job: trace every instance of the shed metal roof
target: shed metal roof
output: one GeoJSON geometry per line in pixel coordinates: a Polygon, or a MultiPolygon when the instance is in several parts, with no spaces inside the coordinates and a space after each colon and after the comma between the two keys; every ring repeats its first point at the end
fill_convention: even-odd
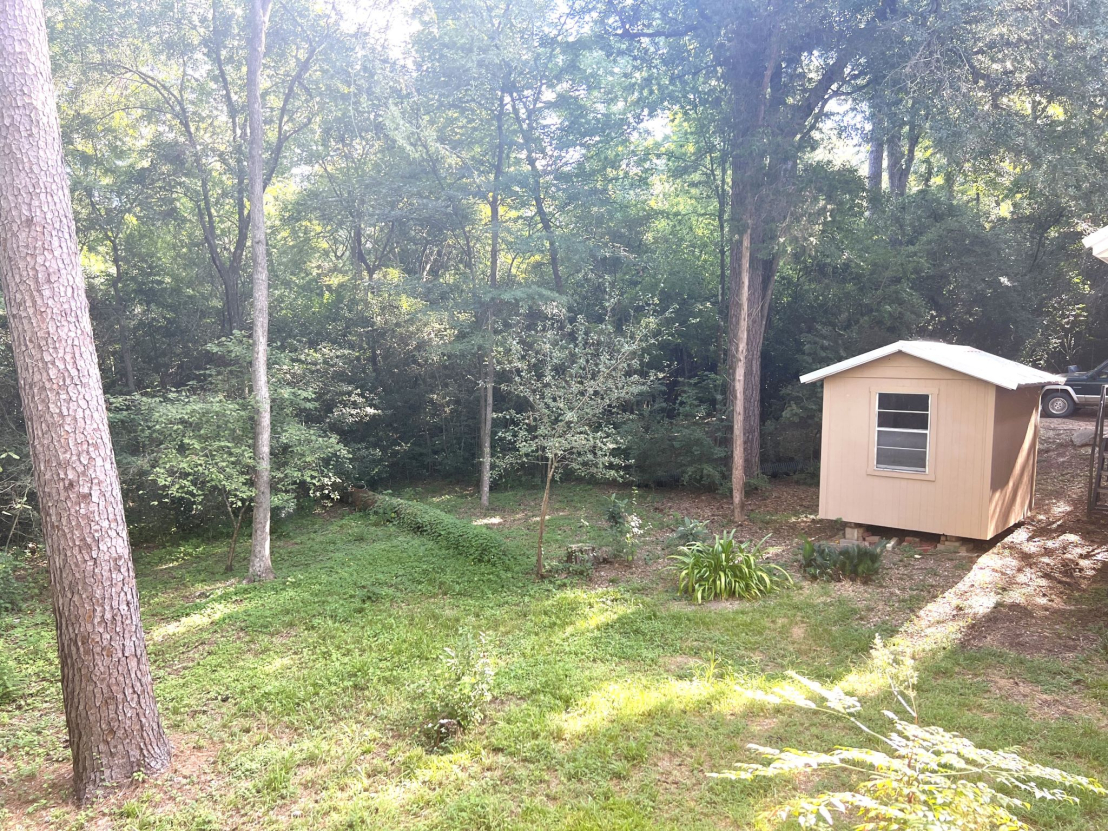
{"type": "Polygon", "coordinates": [[[1083,242],[1086,247],[1090,248],[1093,255],[1102,260],[1108,262],[1108,227],[1104,227],[1084,238],[1083,242]]]}
{"type": "Polygon", "coordinates": [[[928,341],[899,341],[801,376],[801,383],[810,383],[896,353],[904,353],[1010,390],[1028,386],[1040,386],[1065,383],[1061,377],[967,346],[928,341]]]}

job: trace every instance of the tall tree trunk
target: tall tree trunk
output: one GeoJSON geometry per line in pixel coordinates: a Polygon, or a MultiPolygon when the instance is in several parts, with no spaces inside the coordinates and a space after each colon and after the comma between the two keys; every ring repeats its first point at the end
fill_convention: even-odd
{"type": "Polygon", "coordinates": [[[558,248],[553,224],[548,212],[543,194],[541,171],[539,167],[532,129],[533,124],[529,115],[527,125],[520,107],[514,95],[510,97],[513,114],[523,141],[524,153],[530,172],[532,196],[543,233],[547,241],[550,262],[555,290],[560,294],[563,290],[563,281],[560,269],[558,248]]]}
{"type": "Polygon", "coordinates": [[[717,370],[722,378],[727,377],[724,368],[728,365],[728,316],[729,251],[727,214],[728,208],[728,192],[727,183],[728,157],[725,147],[721,146],[719,179],[717,185],[718,266],[717,313],[717,370]]]}
{"type": "MultiPolygon", "coordinates": [[[[762,366],[761,357],[766,327],[766,318],[763,313],[764,304],[767,300],[763,293],[765,273],[752,267],[750,281],[750,309],[747,334],[749,360],[744,379],[744,396],[745,417],[743,428],[744,465],[746,479],[760,474],[761,426],[761,386],[762,366]]],[[[754,258],[756,262],[765,263],[754,258]]]]}
{"type": "Polygon", "coordinates": [[[899,125],[891,128],[888,133],[886,142],[887,152],[887,168],[890,194],[901,195],[906,191],[906,178],[904,174],[901,135],[901,129],[899,125]]]}
{"type": "Polygon", "coordinates": [[[867,180],[868,206],[872,210],[880,199],[882,191],[884,156],[885,147],[881,127],[877,118],[871,114],[871,120],[867,180]]]}
{"type": "Polygon", "coordinates": [[[749,80],[744,74],[742,61],[744,44],[737,40],[732,91],[734,97],[731,175],[731,242],[729,252],[730,393],[732,400],[732,496],[733,518],[737,523],[745,518],[745,485],[751,462],[757,466],[757,445],[748,451],[748,434],[752,428],[756,435],[760,430],[760,424],[751,428],[747,422],[760,419],[756,393],[752,402],[748,396],[749,385],[760,383],[760,344],[751,350],[751,332],[756,330],[755,317],[761,314],[763,295],[762,274],[752,275],[756,187],[765,184],[767,163],[763,132],[766,119],[767,96],[780,59],[781,26],[776,23],[766,43],[764,64],[749,66],[749,80]],[[757,287],[751,282],[756,277],[757,287]]]}
{"type": "MultiPolygon", "coordinates": [[[[491,438],[495,373],[495,360],[493,351],[494,321],[493,305],[496,299],[490,296],[486,324],[488,340],[481,394],[480,452],[481,456],[480,483],[480,504],[483,509],[488,509],[491,487],[491,438]]],[[[504,116],[505,94],[502,89],[498,95],[496,123],[497,127],[497,142],[492,191],[490,198],[490,229],[491,233],[489,279],[490,295],[497,289],[499,261],[500,235],[500,189],[504,163],[504,116]]]]}
{"type": "Polygon", "coordinates": [[[543,547],[545,528],[549,505],[549,500],[553,477],[556,466],[556,460],[551,456],[548,460],[548,466],[542,503],[541,507],[536,560],[536,578],[544,578],[544,551],[543,547]]]}
{"type": "Polygon", "coordinates": [[[113,310],[116,316],[119,336],[121,362],[123,366],[124,381],[126,390],[129,394],[134,394],[136,390],[133,368],[132,353],[130,337],[130,325],[126,315],[121,291],[122,263],[116,238],[113,234],[109,239],[114,270],[112,279],[113,301],[113,310]]]}
{"type": "Polygon", "coordinates": [[[732,336],[732,346],[730,358],[730,377],[733,402],[732,411],[732,501],[734,522],[745,520],[745,485],[747,476],[745,432],[746,419],[757,414],[748,414],[746,390],[750,359],[749,355],[750,303],[750,258],[752,238],[753,208],[751,196],[745,194],[743,212],[734,224],[738,226],[733,233],[730,262],[730,293],[729,326],[732,336]]]}
{"type": "Polygon", "coordinates": [[[157,774],[169,768],[170,748],[159,720],[141,622],[131,554],[78,251],[49,60],[44,10],[39,0],[4,0],[0,5],[0,279],[9,322],[47,548],[61,672],[62,689],[77,798],[83,802],[104,784],[125,784],[137,773],[157,774]]]}
{"type": "Polygon", "coordinates": [[[270,464],[271,410],[267,365],[268,353],[269,296],[264,201],[265,184],[263,163],[264,135],[261,99],[261,72],[265,46],[265,32],[270,9],[270,0],[251,0],[247,82],[249,133],[249,150],[250,222],[253,268],[253,346],[252,381],[255,404],[255,493],[253,516],[253,532],[247,582],[260,582],[274,579],[270,550],[271,476],[270,464]]]}

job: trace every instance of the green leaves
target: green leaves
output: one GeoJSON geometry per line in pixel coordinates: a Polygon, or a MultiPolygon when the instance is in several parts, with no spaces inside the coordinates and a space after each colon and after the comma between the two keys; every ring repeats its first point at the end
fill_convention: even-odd
{"type": "Polygon", "coordinates": [[[722,536],[717,535],[711,543],[695,542],[685,546],[669,558],[678,572],[678,593],[687,595],[696,602],[736,598],[757,599],[775,592],[783,585],[791,585],[792,581],[787,572],[775,564],[763,565],[763,548],[768,536],[757,542],[751,541],[735,543],[733,529],[722,536]]]}
{"type": "Polygon", "coordinates": [[[969,739],[936,726],[923,726],[915,719],[914,672],[907,657],[895,654],[877,639],[873,660],[911,720],[886,711],[891,726],[883,733],[861,721],[862,703],[837,687],[830,688],[795,673],[789,673],[794,683],[768,693],[750,691],[751,697],[770,704],[785,704],[846,717],[881,748],[838,747],[826,752],[790,748],[778,749],[754,745],[748,746],[767,760],[761,764],[741,763],[731,771],[711,776],[741,780],[808,774],[814,769],[832,768],[866,775],[850,789],[800,798],[776,809],[770,818],[780,824],[794,818],[802,827],[833,826],[833,814],[843,815],[855,831],[929,829],[957,831],[1019,831],[1030,828],[1017,815],[1029,806],[1023,798],[1074,803],[1078,800],[1071,792],[1105,795],[1108,791],[1096,780],[1035,763],[1009,750],[996,751],[978,747],[969,739]]]}
{"type": "Polygon", "coordinates": [[[513,373],[505,388],[527,406],[526,411],[511,414],[499,437],[512,450],[499,460],[499,467],[512,467],[553,459],[557,469],[566,469],[583,476],[607,479],[619,479],[618,468],[626,463],[619,454],[623,441],[616,428],[628,418],[627,405],[650,388],[656,376],[640,369],[646,350],[656,342],[656,321],[649,319],[631,325],[621,331],[609,319],[594,325],[582,317],[571,323],[556,317],[539,324],[531,337],[504,336],[504,366],[513,373]]]}
{"type": "Polygon", "coordinates": [[[504,560],[508,553],[503,539],[487,529],[467,523],[432,507],[387,496],[378,496],[371,512],[378,520],[388,524],[394,524],[409,532],[428,539],[454,554],[459,554],[474,562],[491,563],[504,560]]]}
{"type": "Polygon", "coordinates": [[[870,579],[879,572],[882,557],[888,541],[883,540],[873,547],[861,544],[841,545],[825,542],[815,542],[805,537],[799,546],[802,568],[805,574],[813,580],[825,579],[835,581],[841,580],[845,578],[863,580],[870,579]]]}

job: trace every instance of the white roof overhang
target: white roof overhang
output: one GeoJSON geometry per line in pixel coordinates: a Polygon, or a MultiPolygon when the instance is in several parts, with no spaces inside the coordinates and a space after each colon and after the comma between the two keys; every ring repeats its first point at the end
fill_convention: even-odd
{"type": "Polygon", "coordinates": [[[927,341],[899,341],[801,376],[801,383],[811,383],[896,353],[903,353],[1010,390],[1028,386],[1043,386],[1065,383],[1063,378],[971,347],[927,341]]]}
{"type": "Polygon", "coordinates": [[[1089,248],[1094,256],[1104,261],[1108,262],[1108,226],[1107,226],[1085,237],[1083,240],[1084,245],[1089,248]]]}

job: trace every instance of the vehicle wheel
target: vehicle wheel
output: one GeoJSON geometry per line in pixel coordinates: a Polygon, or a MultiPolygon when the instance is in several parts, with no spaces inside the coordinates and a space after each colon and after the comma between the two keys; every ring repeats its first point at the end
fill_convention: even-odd
{"type": "Polygon", "coordinates": [[[1076,406],[1072,397],[1067,392],[1051,392],[1043,397],[1042,406],[1044,414],[1049,417],[1056,418],[1063,418],[1071,415],[1076,411],[1076,406]]]}

